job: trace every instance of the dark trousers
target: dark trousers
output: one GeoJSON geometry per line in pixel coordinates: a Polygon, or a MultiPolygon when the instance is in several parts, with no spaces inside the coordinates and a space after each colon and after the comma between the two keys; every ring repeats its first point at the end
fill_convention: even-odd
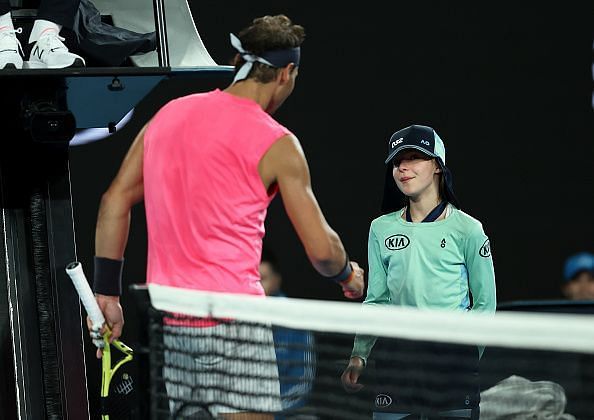
{"type": "MultiPolygon", "coordinates": [[[[37,18],[50,21],[69,29],[73,28],[75,16],[79,7],[80,0],[40,0],[37,14],[37,18]]],[[[3,15],[11,11],[11,6],[9,0],[0,0],[0,15],[3,15]]]]}
{"type": "Polygon", "coordinates": [[[422,415],[426,418],[450,418],[440,413],[454,410],[461,410],[473,412],[468,418],[478,418],[480,395],[478,368],[479,359],[477,347],[450,344],[421,342],[380,338],[374,347],[370,357],[375,359],[376,372],[374,413],[408,413],[412,415],[422,415]]]}

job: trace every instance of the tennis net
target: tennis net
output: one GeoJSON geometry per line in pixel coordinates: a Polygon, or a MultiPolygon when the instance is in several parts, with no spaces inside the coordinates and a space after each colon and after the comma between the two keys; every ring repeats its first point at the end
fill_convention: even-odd
{"type": "Polygon", "coordinates": [[[151,308],[149,317],[151,398],[151,419],[208,419],[240,411],[274,414],[276,419],[477,419],[480,411],[480,419],[527,418],[594,419],[594,315],[553,313],[499,312],[494,315],[421,310],[406,307],[364,305],[357,303],[210,293],[150,285],[151,308]],[[358,381],[363,387],[357,392],[347,392],[340,378],[348,364],[355,339],[374,343],[358,381]]]}

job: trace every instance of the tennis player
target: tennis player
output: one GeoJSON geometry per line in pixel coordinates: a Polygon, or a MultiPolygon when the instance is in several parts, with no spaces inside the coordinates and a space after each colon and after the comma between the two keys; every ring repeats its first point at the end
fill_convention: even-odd
{"type": "MultiPolygon", "coordinates": [[[[370,227],[368,245],[369,279],[365,305],[401,305],[429,309],[440,309],[453,311],[494,312],[496,307],[496,295],[494,269],[488,240],[479,221],[460,210],[452,185],[451,173],[445,165],[445,149],[443,141],[430,126],[413,125],[393,133],[388,143],[387,170],[394,181],[387,183],[386,196],[383,201],[385,214],[373,220],[370,227]],[[404,197],[404,206],[396,210],[387,208],[401,192],[404,197]]],[[[346,391],[358,391],[362,386],[358,381],[373,347],[376,354],[386,356],[374,361],[377,369],[387,375],[379,375],[374,417],[396,419],[405,418],[409,415],[432,414],[431,418],[479,418],[478,361],[482,350],[472,347],[420,344],[402,341],[377,340],[373,337],[357,335],[355,341],[350,361],[341,378],[346,391]],[[414,360],[415,367],[400,364],[395,354],[406,354],[414,360]],[[438,358],[451,357],[445,366],[439,365],[438,358]],[[415,374],[407,375],[414,368],[415,374]]]]}
{"type": "MultiPolygon", "coordinates": [[[[264,296],[258,271],[267,207],[279,190],[288,215],[314,268],[321,274],[341,287],[346,298],[356,299],[363,295],[363,271],[356,262],[350,261],[339,236],[328,224],[312,191],[308,165],[298,139],[292,132],[273,119],[272,115],[292,93],[298,73],[301,45],[305,36],[304,28],[283,15],[259,17],[236,36],[231,33],[231,42],[236,51],[234,81],[225,89],[185,96],[168,102],[139,133],[126,156],[117,175],[102,198],[97,221],[94,291],[115,339],[120,336],[124,321],[119,301],[124,252],[128,237],[131,207],[144,199],[148,234],[147,282],[190,289],[264,296]]],[[[273,412],[280,409],[278,380],[263,383],[247,378],[233,383],[270,392],[270,398],[246,398],[242,400],[225,400],[231,393],[210,396],[220,404],[215,409],[215,415],[227,418],[273,418],[256,412],[273,412]]],[[[176,342],[175,334],[165,338],[167,345],[179,346],[179,354],[170,354],[172,360],[206,341],[199,338],[218,328],[229,334],[252,337],[249,331],[230,331],[231,324],[192,328],[197,340],[176,342]]],[[[259,338],[271,342],[264,355],[260,349],[246,348],[239,351],[255,359],[267,360],[274,352],[271,330],[263,329],[259,338]]],[[[195,375],[211,388],[216,389],[216,376],[203,375],[195,375]]],[[[187,369],[199,369],[191,356],[178,373],[183,378],[187,369]]],[[[200,399],[204,397],[177,393],[176,397],[200,399]]],[[[275,363],[273,372],[257,372],[263,376],[277,376],[275,363]]],[[[229,371],[243,372],[235,361],[229,371]]],[[[189,393],[196,384],[189,383],[185,389],[189,393]]],[[[213,361],[203,362],[206,369],[213,361]]]]}

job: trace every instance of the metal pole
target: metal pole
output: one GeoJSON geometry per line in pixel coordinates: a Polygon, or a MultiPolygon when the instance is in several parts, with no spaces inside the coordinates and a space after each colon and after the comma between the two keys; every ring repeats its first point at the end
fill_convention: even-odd
{"type": "Polygon", "coordinates": [[[153,0],[153,8],[155,24],[155,31],[156,35],[158,59],[159,67],[170,67],[168,42],[167,37],[167,32],[165,12],[165,4],[164,0],[153,0]]]}

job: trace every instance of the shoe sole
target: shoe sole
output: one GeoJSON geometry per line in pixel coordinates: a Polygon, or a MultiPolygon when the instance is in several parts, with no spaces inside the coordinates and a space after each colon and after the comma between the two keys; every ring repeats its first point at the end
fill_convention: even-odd
{"type": "Polygon", "coordinates": [[[74,68],[85,67],[85,63],[81,59],[77,58],[72,64],[65,66],[48,66],[44,63],[38,62],[25,61],[22,68],[31,69],[55,69],[70,68],[74,68]]]}

